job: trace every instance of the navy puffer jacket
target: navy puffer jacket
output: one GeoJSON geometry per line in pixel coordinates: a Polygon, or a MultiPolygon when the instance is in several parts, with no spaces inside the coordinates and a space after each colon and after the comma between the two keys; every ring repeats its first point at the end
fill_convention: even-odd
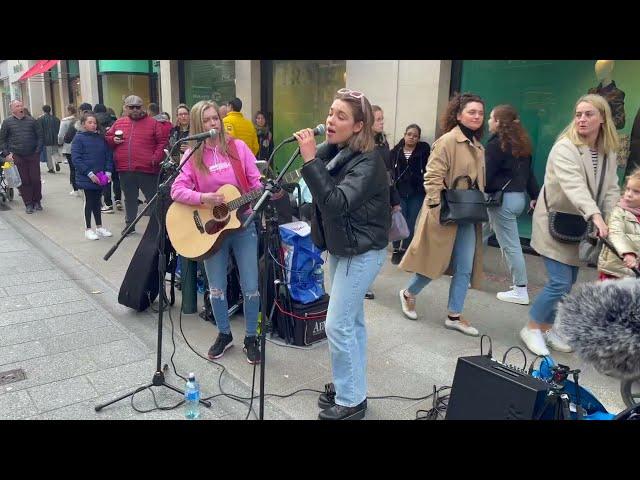
{"type": "Polygon", "coordinates": [[[75,168],[76,176],[76,183],[79,189],[101,190],[102,186],[92,182],[88,175],[92,171],[95,175],[99,172],[113,172],[113,164],[112,153],[104,139],[99,133],[80,130],[75,136],[72,143],[71,148],[72,161],[75,168]]]}

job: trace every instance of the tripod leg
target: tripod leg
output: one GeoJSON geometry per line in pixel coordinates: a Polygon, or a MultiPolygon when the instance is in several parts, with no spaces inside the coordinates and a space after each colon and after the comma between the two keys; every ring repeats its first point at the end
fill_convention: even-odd
{"type": "MultiPolygon", "coordinates": [[[[170,385],[163,381],[162,385],[183,395],[184,397],[184,391],[182,391],[174,386],[170,385]]],[[[205,400],[198,401],[209,408],[211,407],[211,402],[205,400]]]]}
{"type": "Polygon", "coordinates": [[[97,413],[105,407],[117,402],[121,400],[129,397],[135,394],[145,390],[152,387],[153,385],[154,384],[150,384],[143,387],[139,387],[139,388],[133,391],[108,402],[97,406],[94,409],[97,413]]]}

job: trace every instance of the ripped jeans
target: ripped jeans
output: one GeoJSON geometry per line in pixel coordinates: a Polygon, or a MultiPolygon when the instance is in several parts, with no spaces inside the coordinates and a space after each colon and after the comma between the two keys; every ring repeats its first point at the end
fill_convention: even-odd
{"type": "Polygon", "coordinates": [[[222,241],[220,249],[212,256],[203,261],[209,284],[211,305],[218,329],[221,333],[230,334],[231,332],[228,316],[228,302],[226,297],[227,285],[227,268],[229,260],[229,250],[232,249],[237,263],[244,302],[243,306],[247,336],[255,336],[257,331],[257,324],[260,301],[258,285],[258,238],[255,226],[251,225],[246,229],[241,229],[229,235],[222,241]]]}

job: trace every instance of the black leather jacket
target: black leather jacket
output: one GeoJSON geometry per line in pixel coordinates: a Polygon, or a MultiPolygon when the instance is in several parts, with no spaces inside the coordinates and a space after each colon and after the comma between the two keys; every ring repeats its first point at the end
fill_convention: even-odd
{"type": "Polygon", "coordinates": [[[373,249],[379,250],[387,246],[391,219],[390,210],[388,178],[383,159],[375,152],[353,152],[348,147],[341,149],[334,145],[323,143],[318,148],[316,158],[303,167],[302,174],[313,196],[312,239],[319,248],[328,250],[331,254],[348,257],[361,254],[373,249]]]}

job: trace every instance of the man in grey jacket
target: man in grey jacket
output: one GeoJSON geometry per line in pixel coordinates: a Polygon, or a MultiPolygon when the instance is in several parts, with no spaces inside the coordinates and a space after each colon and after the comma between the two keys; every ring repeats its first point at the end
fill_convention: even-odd
{"type": "Polygon", "coordinates": [[[27,213],[31,214],[36,210],[42,210],[41,199],[41,181],[39,159],[43,144],[42,130],[37,126],[35,118],[25,115],[23,103],[18,100],[13,100],[10,104],[12,115],[4,120],[0,129],[0,157],[4,160],[15,163],[21,176],[22,184],[19,191],[25,204],[27,213]]]}

